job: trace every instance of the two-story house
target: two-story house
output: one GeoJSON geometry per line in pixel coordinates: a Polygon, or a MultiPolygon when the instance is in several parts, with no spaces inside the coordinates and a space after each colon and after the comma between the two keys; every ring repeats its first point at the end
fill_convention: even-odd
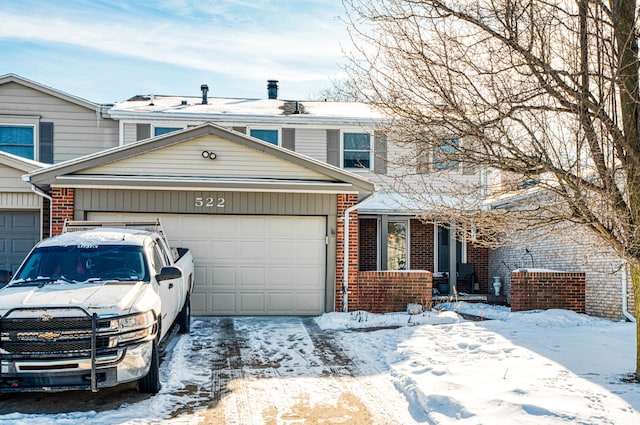
{"type": "MultiPolygon", "coordinates": [[[[467,291],[487,290],[488,250],[458,241],[444,228],[420,222],[414,209],[396,202],[392,182],[398,171],[389,165],[399,149],[376,129],[385,119],[368,106],[360,103],[290,101],[278,99],[276,81],[269,81],[267,99],[229,99],[212,97],[204,84],[198,96],[140,95],[109,108],[109,116],[119,124],[117,147],[37,170],[28,175],[31,185],[52,197],[52,232],[57,233],[65,219],[136,219],[160,217],[175,241],[193,249],[197,268],[193,309],[196,314],[316,314],[324,311],[361,309],[374,310],[404,309],[407,302],[429,302],[431,295],[430,272],[450,275],[447,288],[457,283],[453,277],[459,264],[474,266],[476,281],[467,291]]],[[[460,173],[461,178],[476,178],[466,173],[460,173]]]]}

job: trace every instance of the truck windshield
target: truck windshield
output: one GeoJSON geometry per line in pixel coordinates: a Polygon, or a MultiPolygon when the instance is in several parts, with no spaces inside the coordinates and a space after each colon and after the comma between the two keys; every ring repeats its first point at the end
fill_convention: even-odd
{"type": "Polygon", "coordinates": [[[89,282],[101,280],[134,281],[149,281],[149,272],[141,246],[121,245],[74,245],[70,246],[56,246],[36,248],[17,272],[13,279],[14,283],[48,280],[59,280],[69,282],[89,282]]]}

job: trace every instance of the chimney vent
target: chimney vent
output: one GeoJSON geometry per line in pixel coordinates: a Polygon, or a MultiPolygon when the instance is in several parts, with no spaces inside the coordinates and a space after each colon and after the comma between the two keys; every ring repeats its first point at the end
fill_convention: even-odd
{"type": "Polygon", "coordinates": [[[268,91],[268,99],[277,99],[278,97],[278,88],[279,88],[278,84],[278,80],[268,80],[268,87],[267,85],[268,91]]]}
{"type": "Polygon", "coordinates": [[[202,104],[208,104],[208,100],[207,95],[209,89],[208,85],[204,84],[201,85],[202,97],[202,104]]]}

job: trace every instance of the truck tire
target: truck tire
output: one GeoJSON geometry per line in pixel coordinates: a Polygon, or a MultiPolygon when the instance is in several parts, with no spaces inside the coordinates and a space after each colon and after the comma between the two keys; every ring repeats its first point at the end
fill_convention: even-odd
{"type": "Polygon", "coordinates": [[[179,314],[177,322],[179,326],[178,334],[188,334],[190,331],[190,296],[191,295],[187,294],[183,307],[179,314]]]}
{"type": "Polygon", "coordinates": [[[149,372],[143,377],[138,380],[138,391],[142,393],[146,393],[155,394],[159,392],[161,388],[160,378],[159,371],[159,361],[158,344],[156,340],[153,340],[152,347],[151,361],[149,372]]]}

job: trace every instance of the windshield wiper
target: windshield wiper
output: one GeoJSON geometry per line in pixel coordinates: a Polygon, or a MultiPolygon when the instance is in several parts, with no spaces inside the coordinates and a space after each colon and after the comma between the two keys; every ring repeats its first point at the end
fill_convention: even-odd
{"type": "Polygon", "coordinates": [[[30,285],[39,285],[41,286],[58,281],[60,278],[45,277],[39,276],[41,277],[15,280],[10,282],[7,286],[30,285]]]}

